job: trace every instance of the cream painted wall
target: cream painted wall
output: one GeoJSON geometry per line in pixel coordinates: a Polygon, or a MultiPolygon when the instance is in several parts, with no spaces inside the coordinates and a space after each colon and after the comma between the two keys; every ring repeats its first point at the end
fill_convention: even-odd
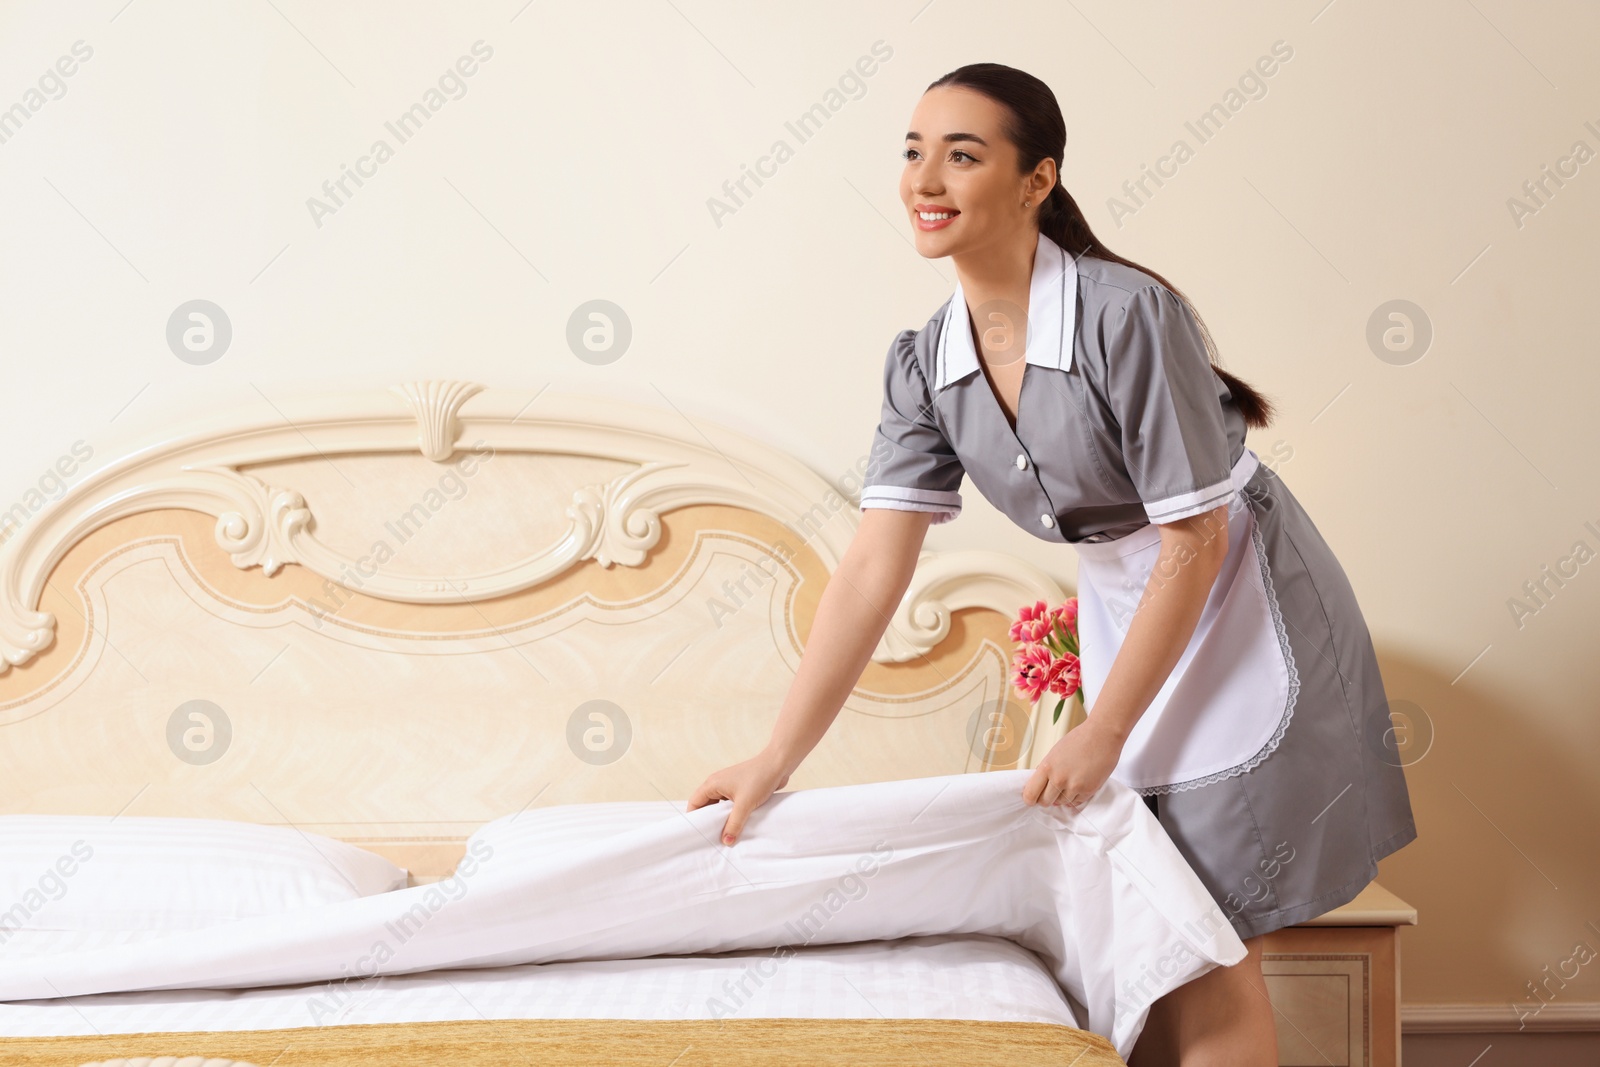
{"type": "MultiPolygon", "coordinates": [[[[1583,942],[1600,950],[1599,777],[1600,563],[1586,563],[1519,625],[1507,603],[1582,543],[1600,550],[1596,348],[1592,321],[1600,230],[1600,162],[1562,164],[1578,144],[1600,151],[1600,82],[1593,54],[1600,16],[1580,2],[1178,4],[903,2],[352,3],[104,1],[0,6],[0,108],[24,105],[0,148],[4,204],[0,507],[35,505],[58,463],[76,478],[125,446],[199,413],[270,406],[293,394],[433,377],[604,391],[732,425],[789,451],[840,483],[865,454],[878,413],[881,360],[894,332],[923,323],[955,285],[951,264],[917,257],[896,194],[901,133],[925,83],[966,61],[997,60],[1034,72],[1053,86],[1068,116],[1067,182],[1107,245],[1171,277],[1201,308],[1231,369],[1279,400],[1282,417],[1250,443],[1293,454],[1278,467],[1346,565],[1377,642],[1392,697],[1418,706],[1435,731],[1431,750],[1409,771],[1421,840],[1384,863],[1381,879],[1422,913],[1403,937],[1407,1002],[1517,1004],[1583,942]],[[165,339],[169,316],[193,299],[214,301],[232,323],[231,345],[212,363],[180,361],[165,339]],[[631,324],[632,344],[614,363],[589,364],[568,347],[568,320],[596,298],[618,304],[631,324]],[[1365,336],[1375,311],[1403,298],[1431,322],[1432,346],[1386,363],[1365,336]],[[480,61],[404,144],[385,129],[479,43],[480,61]],[[1200,145],[1185,124],[1228,96],[1273,46],[1293,54],[1243,96],[1217,136],[1200,145]],[[307,204],[382,137],[395,152],[319,222],[307,204]],[[781,139],[794,151],[720,221],[708,205],[781,139]],[[1141,204],[1121,191],[1182,138],[1196,150],[1141,204]],[[1547,166],[1575,169],[1536,212],[1508,207],[1547,166]],[[787,124],[836,92],[827,122],[802,144],[787,124]]],[[[969,487],[962,521],[932,531],[932,548],[994,547],[1017,553],[1071,584],[1073,555],[1012,527],[969,487]]],[[[1600,1002],[1600,965],[1570,965],[1559,1003],[1600,1002]]]]}

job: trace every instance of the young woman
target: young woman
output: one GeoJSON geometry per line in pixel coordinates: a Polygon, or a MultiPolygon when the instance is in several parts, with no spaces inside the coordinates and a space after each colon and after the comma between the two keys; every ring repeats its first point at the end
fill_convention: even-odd
{"type": "Polygon", "coordinates": [[[1112,777],[1140,792],[1250,950],[1241,964],[1215,969],[1155,1002],[1132,1064],[1276,1064],[1275,1024],[1260,966],[1262,935],[1345,904],[1375,877],[1377,860],[1416,838],[1407,787],[1390,739],[1389,710],[1369,633],[1342,567],[1288,487],[1245,444],[1245,429],[1269,425],[1271,405],[1247,384],[1212,364],[1209,334],[1184,297],[1161,277],[1101,246],[1058,179],[1066,132],[1054,94],[1039,79],[1000,64],[966,65],[931,84],[913,113],[900,192],[921,255],[953,259],[958,288],[922,329],[899,334],[886,357],[883,406],[861,498],[862,523],[820,603],[808,645],[766,748],[751,759],[712,773],[689,800],[690,809],[730,799],[723,841],[733,845],[751,812],[781,788],[838,714],[907,587],[928,526],[957,516],[963,476],[1025,531],[1075,548],[1079,558],[1079,626],[1089,717],[1052,747],[1026,784],[1024,801],[1080,808],[1112,777]]]}

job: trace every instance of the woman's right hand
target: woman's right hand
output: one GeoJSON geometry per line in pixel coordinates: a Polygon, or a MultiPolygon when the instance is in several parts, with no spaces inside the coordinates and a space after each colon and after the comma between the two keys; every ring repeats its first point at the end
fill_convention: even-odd
{"type": "Polygon", "coordinates": [[[764,750],[753,758],[724,768],[709,775],[689,799],[686,810],[691,811],[722,799],[733,801],[733,807],[722,829],[722,843],[729,846],[737,842],[748,815],[788,782],[790,772],[778,759],[764,750]]]}

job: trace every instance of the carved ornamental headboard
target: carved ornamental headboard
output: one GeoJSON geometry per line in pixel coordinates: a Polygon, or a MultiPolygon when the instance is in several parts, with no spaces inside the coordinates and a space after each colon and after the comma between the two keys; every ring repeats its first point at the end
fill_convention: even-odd
{"type": "MultiPolygon", "coordinates": [[[[116,456],[37,514],[0,518],[0,812],[203,816],[292,825],[381,851],[427,882],[452,871],[466,835],[487,820],[531,804],[686,797],[710,770],[753,754],[765,741],[799,659],[821,591],[860,519],[854,503],[800,462],[752,439],[683,414],[594,397],[431,380],[360,395],[316,396],[259,413],[218,419],[116,456]]],[[[997,552],[923,553],[912,585],[836,725],[790,781],[797,788],[1031,765],[1062,729],[1010,691],[1008,623],[1019,605],[1065,594],[1039,569],[997,552]]]]}

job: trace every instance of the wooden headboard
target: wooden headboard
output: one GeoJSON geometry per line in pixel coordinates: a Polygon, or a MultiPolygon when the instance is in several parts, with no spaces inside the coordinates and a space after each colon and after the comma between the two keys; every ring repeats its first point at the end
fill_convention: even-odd
{"type": "MultiPolygon", "coordinates": [[[[798,461],[739,433],[678,413],[592,396],[428,380],[363,395],[318,395],[260,413],[219,418],[119,454],[24,523],[0,521],[0,812],[193,816],[291,825],[372,848],[429,882],[452,872],[466,836],[485,821],[533,804],[683,798],[713,769],[753,754],[766,740],[801,653],[821,591],[861,517],[852,499],[798,461]]],[[[838,722],[789,783],[800,788],[1032,765],[1064,728],[1010,690],[1008,622],[1021,604],[1065,595],[1041,570],[998,552],[923,553],[913,583],[838,722]]]]}

